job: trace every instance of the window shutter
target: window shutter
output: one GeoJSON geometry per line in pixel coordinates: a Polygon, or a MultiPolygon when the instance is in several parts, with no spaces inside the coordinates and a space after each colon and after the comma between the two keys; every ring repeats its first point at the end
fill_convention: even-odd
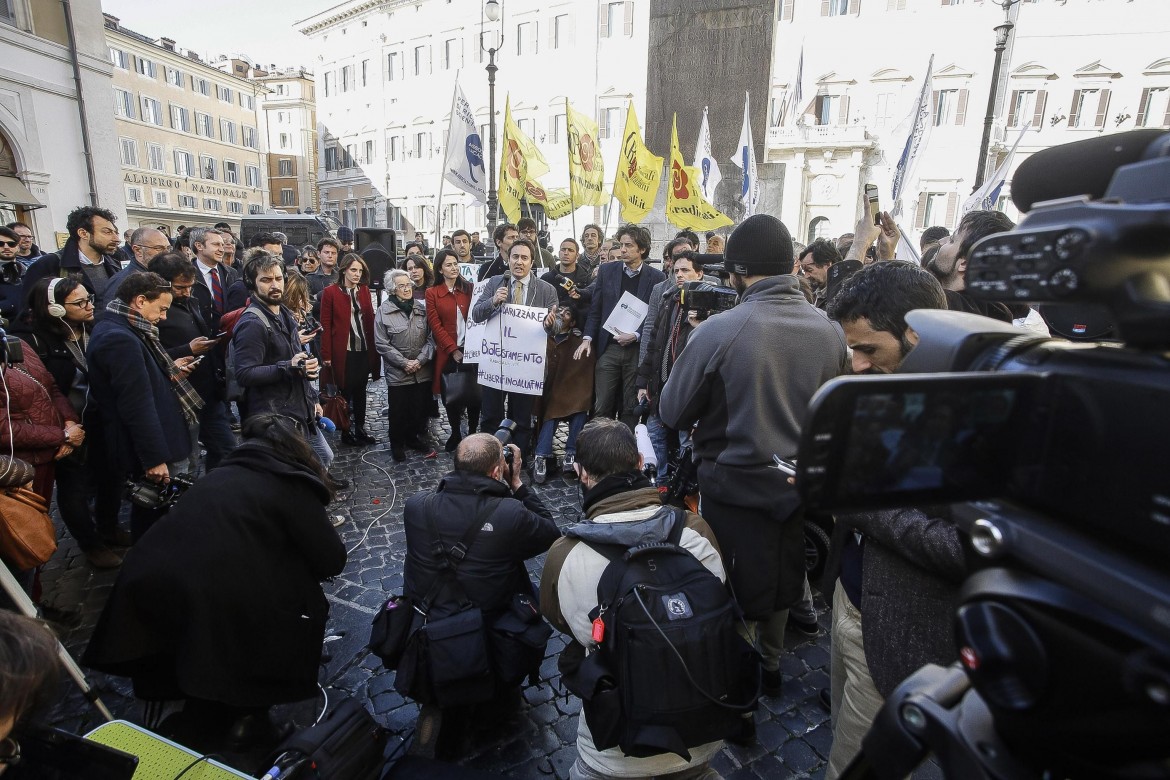
{"type": "Polygon", "coordinates": [[[849,118],[850,97],[847,95],[842,95],[840,101],[840,106],[839,111],[838,124],[847,126],[849,118]]]}
{"type": "Polygon", "coordinates": [[[941,0],[941,5],[943,6],[947,6],[951,5],[951,4],[950,0],[941,0]]]}
{"type": "Polygon", "coordinates": [[[1143,89],[1139,103],[1139,107],[1135,122],[1135,127],[1144,127],[1149,107],[1151,90],[1148,87],[1143,89]]]}
{"type": "Polygon", "coordinates": [[[830,12],[830,0],[821,0],[821,10],[820,14],[822,17],[829,16],[830,12]]]}
{"type": "Polygon", "coordinates": [[[1038,130],[1042,129],[1045,117],[1046,103],[1046,98],[1047,94],[1046,90],[1037,90],[1036,94],[1034,114],[1032,123],[1033,129],[1038,130]]]}
{"type": "Polygon", "coordinates": [[[623,34],[628,37],[633,36],[633,21],[634,3],[629,1],[624,3],[624,23],[623,34]]]}
{"type": "Polygon", "coordinates": [[[848,14],[855,15],[859,13],[860,0],[849,0],[848,5],[848,14]]]}
{"type": "Polygon", "coordinates": [[[1163,117],[1162,124],[1163,127],[1170,127],[1170,104],[1168,104],[1167,109],[1163,117]]]}
{"type": "Polygon", "coordinates": [[[958,101],[955,120],[955,125],[959,126],[963,126],[965,122],[968,102],[969,90],[965,89],[960,89],[958,95],[958,101]]]}
{"type": "Polygon", "coordinates": [[[781,9],[781,21],[791,21],[793,18],[793,12],[794,0],[782,0],[781,9]]]}
{"type": "Polygon", "coordinates": [[[605,3],[601,3],[599,10],[599,37],[606,38],[610,36],[608,23],[609,13],[609,6],[605,3]]]}
{"type": "Polygon", "coordinates": [[[1078,111],[1080,107],[1081,97],[1081,90],[1074,90],[1071,106],[1069,113],[1068,122],[1068,127],[1076,127],[1078,120],[1078,111]]]}
{"type": "Polygon", "coordinates": [[[917,227],[921,229],[926,227],[925,223],[928,200],[928,195],[925,191],[918,194],[918,203],[916,212],[915,223],[917,227]]]}
{"type": "Polygon", "coordinates": [[[948,193],[947,202],[947,206],[945,224],[948,228],[955,224],[955,220],[958,203],[958,195],[954,192],[948,193]]]}
{"type": "Polygon", "coordinates": [[[1019,106],[1019,90],[1013,90],[1010,95],[1009,104],[1009,114],[1007,123],[1008,127],[1016,127],[1018,119],[1017,114],[1019,106]]]}
{"type": "Polygon", "coordinates": [[[1099,100],[1095,122],[1095,127],[1099,128],[1103,128],[1106,123],[1111,94],[1111,89],[1101,89],[1099,95],[1099,100]]]}
{"type": "Polygon", "coordinates": [[[930,125],[937,125],[938,108],[939,102],[939,90],[932,90],[931,95],[931,102],[930,125]]]}
{"type": "Polygon", "coordinates": [[[602,138],[609,138],[608,125],[608,111],[605,109],[601,109],[599,117],[599,136],[602,138]]]}
{"type": "Polygon", "coordinates": [[[548,28],[548,50],[552,51],[556,49],[556,34],[558,25],[556,16],[551,21],[548,28]]]}

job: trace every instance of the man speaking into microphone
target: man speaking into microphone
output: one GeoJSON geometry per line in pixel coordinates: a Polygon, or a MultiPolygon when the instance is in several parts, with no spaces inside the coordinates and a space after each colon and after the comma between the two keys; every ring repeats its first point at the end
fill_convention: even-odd
{"type": "MultiPolygon", "coordinates": [[[[521,237],[510,246],[508,259],[509,271],[491,278],[471,311],[476,322],[486,322],[501,314],[504,304],[509,303],[552,310],[558,302],[556,290],[548,283],[536,278],[531,272],[536,249],[533,243],[521,237]]],[[[505,402],[507,406],[507,417],[518,423],[513,438],[525,457],[529,454],[534,403],[538,396],[519,393],[508,393],[486,386],[482,388],[480,431],[495,432],[505,415],[505,402]]]]}

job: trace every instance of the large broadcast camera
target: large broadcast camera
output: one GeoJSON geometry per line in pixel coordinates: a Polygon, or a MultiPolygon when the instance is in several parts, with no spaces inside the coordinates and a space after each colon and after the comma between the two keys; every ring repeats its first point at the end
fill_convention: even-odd
{"type": "Polygon", "coordinates": [[[841,777],[903,777],[932,752],[949,778],[1167,777],[1170,770],[1170,456],[1170,132],[1137,131],[1060,146],[1038,153],[1021,165],[1013,179],[1013,200],[1027,216],[1014,231],[988,237],[972,248],[966,274],[968,292],[979,300],[1106,307],[1124,343],[1073,343],[1044,338],[971,314],[919,310],[906,318],[921,339],[894,376],[841,378],[826,384],[813,400],[798,459],[797,482],[810,510],[835,511],[950,504],[970,552],[973,572],[961,588],[955,624],[959,662],[947,670],[931,665],[913,674],[892,694],[863,744],[862,755],[841,777]]]}

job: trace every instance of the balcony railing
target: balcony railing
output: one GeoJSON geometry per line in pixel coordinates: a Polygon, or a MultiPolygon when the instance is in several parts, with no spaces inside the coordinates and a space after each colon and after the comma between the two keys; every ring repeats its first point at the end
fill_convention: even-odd
{"type": "Polygon", "coordinates": [[[773,127],[768,129],[767,142],[769,146],[844,144],[863,144],[870,140],[867,131],[862,126],[838,125],[796,125],[787,127],[773,127]]]}

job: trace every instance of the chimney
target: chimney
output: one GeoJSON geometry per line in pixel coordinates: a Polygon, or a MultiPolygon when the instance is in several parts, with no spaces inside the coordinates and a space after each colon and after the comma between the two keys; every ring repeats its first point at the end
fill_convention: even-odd
{"type": "Polygon", "coordinates": [[[159,39],[158,43],[164,48],[170,51],[174,52],[175,50],[176,43],[173,39],[165,38],[165,37],[159,39]]]}
{"type": "Polygon", "coordinates": [[[119,29],[120,23],[120,19],[108,13],[103,13],[104,21],[104,25],[107,29],[111,29],[115,30],[119,29]]]}

